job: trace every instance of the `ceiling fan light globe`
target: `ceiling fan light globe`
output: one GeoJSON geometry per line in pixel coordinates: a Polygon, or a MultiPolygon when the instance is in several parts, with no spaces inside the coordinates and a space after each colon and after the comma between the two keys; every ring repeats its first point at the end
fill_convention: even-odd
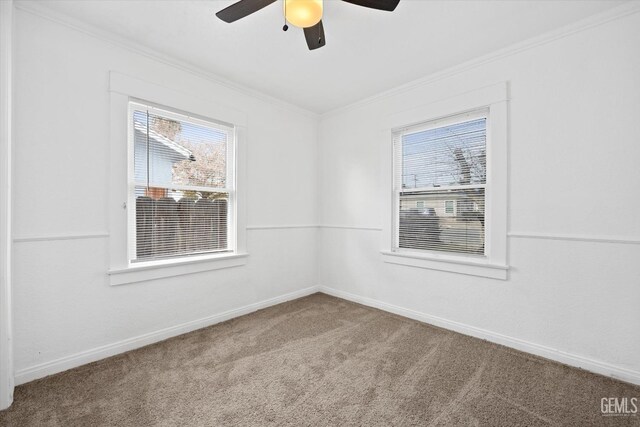
{"type": "Polygon", "coordinates": [[[306,28],[314,26],[322,19],[323,11],[323,0],[285,0],[284,4],[286,20],[293,25],[302,28],[306,28]]]}

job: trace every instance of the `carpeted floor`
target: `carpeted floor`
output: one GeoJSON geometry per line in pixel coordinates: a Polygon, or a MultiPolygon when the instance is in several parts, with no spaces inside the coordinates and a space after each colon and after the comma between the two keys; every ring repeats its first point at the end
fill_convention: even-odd
{"type": "Polygon", "coordinates": [[[640,388],[545,360],[537,357],[322,294],[315,294],[124,354],[17,387],[13,407],[0,413],[1,426],[205,426],[324,425],[517,426],[554,425],[640,425],[640,414],[635,417],[602,417],[600,406],[601,397],[640,397],[640,388]]]}

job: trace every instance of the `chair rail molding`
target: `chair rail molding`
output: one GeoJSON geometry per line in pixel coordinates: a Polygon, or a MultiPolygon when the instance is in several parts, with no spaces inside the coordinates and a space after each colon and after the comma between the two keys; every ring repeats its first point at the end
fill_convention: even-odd
{"type": "Polygon", "coordinates": [[[46,241],[71,240],[96,239],[108,238],[110,234],[106,231],[96,231],[98,232],[78,233],[66,233],[47,235],[13,235],[13,243],[35,242],[46,241]]]}
{"type": "Polygon", "coordinates": [[[603,243],[626,244],[640,244],[640,237],[632,237],[606,236],[582,234],[569,234],[551,233],[529,232],[509,232],[507,236],[511,238],[553,240],[568,241],[575,241],[584,242],[603,243]]]}

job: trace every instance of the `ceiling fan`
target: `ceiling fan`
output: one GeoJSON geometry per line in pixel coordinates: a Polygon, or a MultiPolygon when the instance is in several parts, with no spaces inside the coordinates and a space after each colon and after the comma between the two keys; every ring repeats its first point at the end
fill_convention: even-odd
{"type": "MultiPolygon", "coordinates": [[[[322,20],[323,8],[323,0],[283,0],[284,6],[285,24],[282,30],[287,31],[288,27],[287,22],[304,30],[305,38],[309,49],[312,50],[322,47],[326,44],[322,20]]],[[[216,13],[216,16],[225,22],[230,23],[247,16],[277,1],[278,0],[241,0],[216,13]]],[[[389,11],[394,11],[400,0],[342,0],[342,1],[364,7],[380,10],[389,11]]]]}

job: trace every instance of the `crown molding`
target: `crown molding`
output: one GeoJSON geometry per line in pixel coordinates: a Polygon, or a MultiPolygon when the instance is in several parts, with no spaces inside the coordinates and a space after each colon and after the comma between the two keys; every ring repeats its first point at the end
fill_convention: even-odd
{"type": "Polygon", "coordinates": [[[456,75],[478,67],[563,38],[607,23],[640,12],[640,1],[630,0],[624,4],[544,34],[507,47],[421,78],[320,114],[232,81],[192,64],[164,54],[108,31],[103,30],[52,10],[41,3],[33,1],[18,1],[14,3],[15,8],[80,32],[129,51],[165,64],[275,106],[316,119],[321,119],[356,109],[365,105],[409,91],[456,75]]]}
{"type": "Polygon", "coordinates": [[[537,47],[607,23],[640,12],[640,0],[630,0],[621,5],[591,16],[560,28],[498,50],[490,53],[423,77],[344,106],[336,108],[327,112],[320,114],[320,118],[323,119],[353,110],[375,102],[413,90],[476,68],[481,66],[537,47]]]}
{"type": "Polygon", "coordinates": [[[193,64],[162,53],[158,51],[111,32],[100,29],[94,26],[55,11],[43,5],[45,2],[27,1],[18,1],[14,3],[16,9],[31,14],[66,27],[128,51],[162,63],[224,87],[254,98],[271,105],[315,119],[319,119],[320,114],[290,103],[262,92],[234,82],[193,64]]]}

